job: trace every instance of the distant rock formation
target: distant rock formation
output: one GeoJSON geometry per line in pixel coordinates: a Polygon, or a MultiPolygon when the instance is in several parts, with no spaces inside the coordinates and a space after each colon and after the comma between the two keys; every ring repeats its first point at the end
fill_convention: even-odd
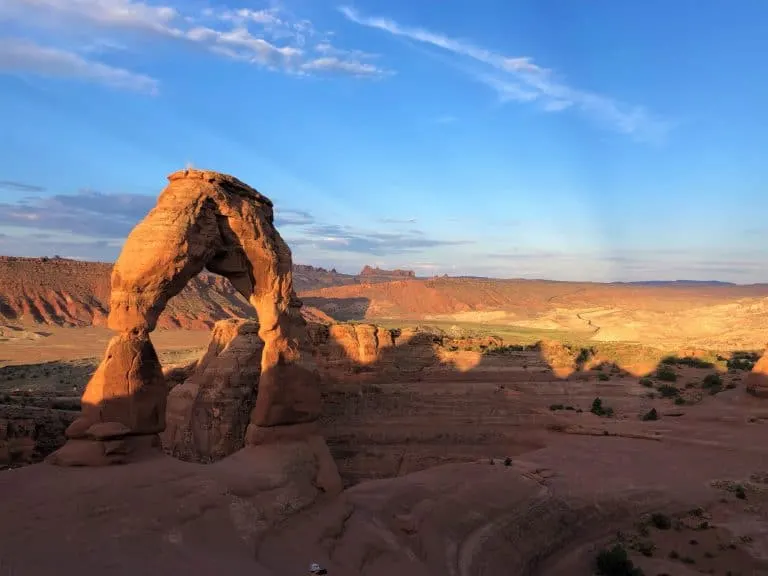
{"type": "MultiPolygon", "coordinates": [[[[111,263],[88,262],[62,258],[28,258],[0,256],[0,323],[16,324],[33,323],[69,327],[106,326],[109,310],[111,263]]],[[[189,282],[167,305],[157,322],[158,329],[179,329],[210,330],[219,319],[253,317],[255,312],[249,302],[224,277],[204,271],[189,282]]],[[[298,292],[306,290],[358,283],[358,277],[310,266],[293,265],[293,288],[298,292]]]]}
{"type": "Polygon", "coordinates": [[[144,447],[140,437],[153,438],[164,430],[168,385],[149,337],[168,301],[205,268],[226,277],[257,311],[259,320],[258,336],[263,343],[263,353],[251,356],[249,361],[261,363],[256,400],[247,426],[258,428],[315,421],[320,411],[319,375],[310,354],[306,354],[307,326],[300,313],[301,303],[293,292],[291,252],[273,225],[272,201],[230,175],[198,170],[185,170],[172,174],[154,209],[131,232],[113,269],[108,326],[119,334],[110,341],[104,359],[88,384],[82,398],[82,415],[66,430],[70,441],[48,459],[53,463],[67,465],[99,465],[126,460],[134,449],[144,447]]]}
{"type": "Polygon", "coordinates": [[[366,279],[372,277],[378,278],[389,277],[396,279],[411,278],[415,278],[416,276],[415,272],[411,270],[405,270],[401,269],[389,270],[369,266],[365,264],[359,275],[362,279],[366,279]]]}

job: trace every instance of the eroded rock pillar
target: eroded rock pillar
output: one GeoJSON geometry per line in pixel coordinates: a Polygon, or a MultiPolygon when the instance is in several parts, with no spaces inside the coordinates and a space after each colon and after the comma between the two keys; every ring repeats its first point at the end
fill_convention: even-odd
{"type": "Polygon", "coordinates": [[[61,449],[49,456],[49,462],[62,465],[100,465],[124,462],[137,448],[157,446],[155,435],[165,429],[165,415],[167,386],[158,358],[147,333],[127,332],[112,338],[107,348],[104,358],[89,382],[81,401],[83,413],[66,429],[66,436],[70,441],[61,449]],[[145,441],[138,441],[139,436],[147,437],[145,441]]]}

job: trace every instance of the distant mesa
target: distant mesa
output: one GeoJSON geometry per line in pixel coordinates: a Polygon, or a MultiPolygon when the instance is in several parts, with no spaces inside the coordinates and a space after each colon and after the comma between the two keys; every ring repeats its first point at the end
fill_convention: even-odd
{"type": "Polygon", "coordinates": [[[397,269],[391,270],[382,269],[377,267],[366,266],[364,266],[359,275],[362,278],[368,278],[372,277],[377,278],[382,278],[384,277],[396,279],[409,278],[416,278],[416,275],[414,271],[410,270],[397,269]]]}

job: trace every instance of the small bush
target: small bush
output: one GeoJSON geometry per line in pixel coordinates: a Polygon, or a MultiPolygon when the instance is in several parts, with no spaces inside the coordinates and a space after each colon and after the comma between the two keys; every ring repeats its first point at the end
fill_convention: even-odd
{"type": "Polygon", "coordinates": [[[598,380],[601,381],[608,381],[611,379],[609,375],[601,372],[601,373],[598,374],[598,380]]]}
{"type": "Polygon", "coordinates": [[[680,396],[677,396],[674,401],[675,405],[685,405],[686,403],[685,399],[680,396]]]}
{"type": "Polygon", "coordinates": [[[562,404],[551,404],[549,408],[551,411],[555,411],[564,410],[565,408],[566,407],[562,404]]]}
{"type": "Polygon", "coordinates": [[[666,384],[662,384],[657,389],[660,394],[662,398],[673,398],[679,396],[680,392],[678,388],[674,386],[666,384]]]}
{"type": "Polygon", "coordinates": [[[736,370],[751,371],[756,363],[760,358],[760,353],[741,351],[735,351],[726,362],[726,365],[729,370],[736,370]]]}
{"type": "Polygon", "coordinates": [[[719,393],[723,388],[723,381],[720,375],[716,373],[712,373],[707,375],[704,379],[702,383],[702,388],[709,390],[709,393],[713,395],[719,393]]]}
{"type": "Polygon", "coordinates": [[[742,500],[747,498],[745,489],[744,488],[740,483],[733,488],[734,495],[739,499],[743,499],[742,500]]]}
{"type": "Polygon", "coordinates": [[[687,357],[668,356],[661,360],[661,364],[684,366],[696,368],[713,368],[714,364],[696,357],[687,357]]]}
{"type": "Polygon", "coordinates": [[[667,530],[671,528],[672,524],[671,519],[667,515],[660,513],[652,513],[650,520],[651,524],[656,528],[662,530],[667,530]]]}
{"type": "Polygon", "coordinates": [[[649,378],[641,378],[639,382],[642,386],[649,388],[653,388],[653,381],[649,378]]]}
{"type": "Polygon", "coordinates": [[[722,386],[723,382],[722,377],[717,373],[707,374],[703,380],[702,387],[705,388],[709,388],[715,386],[722,386]]]}
{"type": "Polygon", "coordinates": [[[585,363],[589,361],[595,355],[596,351],[594,348],[581,348],[575,360],[576,365],[581,369],[585,363]]]}
{"type": "Polygon", "coordinates": [[[625,549],[620,544],[616,544],[612,548],[602,551],[597,555],[595,565],[597,573],[602,576],[643,576],[643,571],[634,566],[625,549]]]}
{"type": "Polygon", "coordinates": [[[605,417],[609,417],[613,415],[613,409],[609,407],[603,406],[601,397],[596,397],[593,402],[590,411],[594,414],[605,417]]]}
{"type": "Polygon", "coordinates": [[[663,381],[668,382],[675,382],[677,379],[677,375],[675,371],[668,365],[661,365],[656,372],[656,378],[663,381]]]}
{"type": "Polygon", "coordinates": [[[504,461],[504,466],[508,467],[512,465],[512,460],[510,457],[506,457],[504,461]]]}
{"type": "Polygon", "coordinates": [[[637,542],[634,548],[640,553],[644,556],[648,557],[652,556],[655,549],[654,543],[650,541],[645,540],[643,541],[637,542]]]}
{"type": "Polygon", "coordinates": [[[642,420],[645,421],[655,421],[659,419],[658,413],[657,412],[655,408],[652,408],[652,409],[642,416],[642,420]]]}

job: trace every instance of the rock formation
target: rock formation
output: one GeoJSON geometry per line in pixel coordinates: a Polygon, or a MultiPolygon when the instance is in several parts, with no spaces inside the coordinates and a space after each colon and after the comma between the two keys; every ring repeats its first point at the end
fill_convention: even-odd
{"type": "Polygon", "coordinates": [[[416,276],[415,272],[411,270],[398,269],[390,270],[383,269],[376,267],[372,267],[368,265],[365,265],[359,275],[361,278],[366,279],[369,277],[390,277],[394,279],[411,278],[415,278],[416,276]]]}
{"type": "Polygon", "coordinates": [[[746,387],[747,391],[756,396],[763,397],[768,397],[768,349],[766,349],[765,353],[755,365],[746,379],[746,387]]]}
{"type": "Polygon", "coordinates": [[[436,350],[442,339],[440,335],[417,329],[388,329],[370,324],[340,324],[326,325],[309,323],[309,332],[318,365],[324,376],[346,378],[351,374],[370,373],[371,377],[390,380],[403,378],[439,364],[440,360],[436,350]]]}
{"type": "Polygon", "coordinates": [[[170,391],[166,416],[166,429],[162,436],[165,450],[181,460],[203,462],[214,461],[233,453],[243,447],[246,431],[250,418],[250,409],[253,405],[260,373],[260,365],[263,343],[258,336],[259,324],[254,321],[233,319],[218,322],[212,332],[211,341],[205,354],[197,363],[192,372],[183,382],[170,391]]]}
{"type": "Polygon", "coordinates": [[[113,269],[108,326],[119,334],[110,341],[103,361],[91,379],[82,398],[82,416],[66,430],[71,441],[49,459],[52,463],[78,465],[101,464],[111,460],[109,451],[123,461],[134,445],[144,445],[131,439],[137,436],[153,437],[164,430],[168,386],[149,336],[168,301],[204,269],[223,276],[255,307],[259,322],[258,336],[263,343],[256,401],[249,418],[249,427],[259,428],[316,421],[320,407],[319,376],[310,355],[306,354],[306,325],[300,313],[301,303],[293,292],[291,251],[274,227],[272,202],[234,177],[209,171],[185,170],[169,175],[169,183],[148,215],[131,232],[113,269]],[[111,425],[108,442],[98,428],[105,423],[111,425]]]}

